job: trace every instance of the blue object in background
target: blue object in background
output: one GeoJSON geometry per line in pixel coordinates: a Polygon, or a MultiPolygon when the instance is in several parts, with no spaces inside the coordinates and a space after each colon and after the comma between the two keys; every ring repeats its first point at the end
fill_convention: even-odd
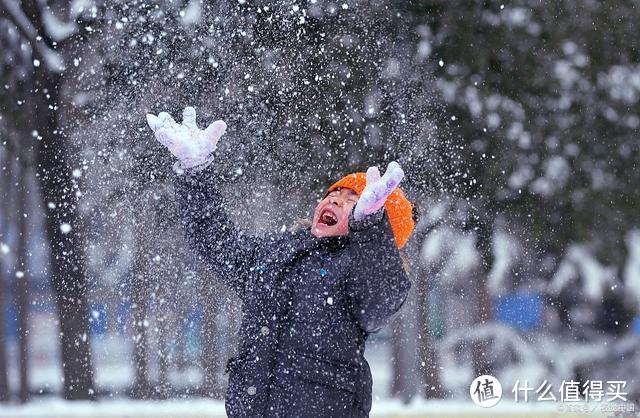
{"type": "Polygon", "coordinates": [[[131,310],[132,302],[124,302],[119,304],[117,310],[116,318],[117,331],[122,335],[126,334],[129,329],[132,320],[130,320],[131,314],[131,310]]]}
{"type": "MultiPolygon", "coordinates": [[[[16,339],[17,337],[18,318],[17,317],[18,313],[15,304],[10,304],[5,307],[5,323],[0,325],[4,327],[3,331],[4,331],[7,338],[12,339],[16,339]]],[[[35,313],[47,313],[52,315],[56,315],[56,308],[54,303],[34,303],[30,304],[28,308],[31,315],[35,313]]]]}
{"type": "Polygon", "coordinates": [[[5,307],[5,330],[7,338],[16,339],[17,337],[17,311],[14,305],[9,305],[5,307]]]}
{"type": "Polygon", "coordinates": [[[494,314],[497,321],[504,323],[522,331],[530,331],[540,326],[542,321],[543,302],[543,298],[541,294],[536,292],[516,292],[501,296],[493,298],[494,314]]]}
{"type": "Polygon", "coordinates": [[[201,331],[203,314],[201,306],[196,305],[188,311],[185,320],[183,330],[183,335],[185,340],[186,348],[191,355],[196,355],[199,351],[201,346],[200,335],[201,331]]]}
{"type": "Polygon", "coordinates": [[[632,331],[636,334],[640,335],[640,316],[636,316],[633,320],[632,325],[632,331]]]}
{"type": "Polygon", "coordinates": [[[90,317],[89,321],[90,327],[90,332],[92,335],[101,336],[107,333],[107,313],[105,304],[93,303],[91,306],[90,317]]]}

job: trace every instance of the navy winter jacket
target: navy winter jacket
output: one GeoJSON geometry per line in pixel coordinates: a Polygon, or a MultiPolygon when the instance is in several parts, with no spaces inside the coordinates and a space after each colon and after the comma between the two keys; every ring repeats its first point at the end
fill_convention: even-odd
{"type": "Polygon", "coordinates": [[[228,208],[216,185],[217,176],[208,170],[177,176],[176,183],[181,219],[190,243],[198,255],[217,277],[238,294],[243,303],[238,355],[228,360],[229,383],[225,399],[226,413],[231,417],[366,417],[371,409],[372,381],[369,366],[363,355],[368,334],[381,328],[402,305],[410,289],[410,282],[404,270],[386,213],[381,211],[359,222],[350,217],[348,237],[315,238],[308,230],[255,237],[241,234],[225,212],[228,208]]]}

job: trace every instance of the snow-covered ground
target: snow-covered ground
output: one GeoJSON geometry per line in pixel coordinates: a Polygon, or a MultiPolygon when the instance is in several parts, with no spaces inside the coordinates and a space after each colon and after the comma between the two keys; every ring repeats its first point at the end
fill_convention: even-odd
{"type": "MultiPolygon", "coordinates": [[[[150,417],[167,418],[171,417],[182,418],[216,418],[225,416],[223,403],[219,401],[201,400],[141,401],[120,400],[95,402],[67,402],[56,399],[43,398],[22,407],[11,406],[0,409],[0,417],[51,418],[101,417],[108,418],[125,418],[150,417]]],[[[614,415],[613,408],[604,412],[599,406],[589,405],[589,412],[573,412],[563,411],[561,404],[549,403],[518,403],[502,401],[493,408],[482,408],[470,402],[452,401],[429,401],[416,399],[408,405],[403,405],[398,401],[387,400],[374,402],[370,416],[379,418],[388,417],[427,417],[431,418],[444,417],[459,417],[463,418],[484,417],[534,417],[538,418],[553,417],[571,418],[576,417],[587,417],[634,416],[638,415],[614,415]]],[[[576,409],[580,408],[584,405],[576,405],[576,409]]]]}
{"type": "MultiPolygon", "coordinates": [[[[184,398],[161,401],[134,401],[127,398],[126,392],[134,377],[131,337],[125,333],[112,333],[92,338],[96,385],[101,396],[98,402],[66,402],[60,399],[62,373],[58,364],[57,331],[55,317],[50,314],[39,313],[32,316],[30,348],[30,387],[41,394],[23,406],[13,405],[0,407],[0,417],[132,417],[224,417],[224,402],[197,398],[184,398]]],[[[388,391],[391,376],[390,347],[384,336],[376,336],[368,342],[366,356],[370,363],[373,376],[373,417],[462,417],[491,416],[518,417],[639,416],[635,415],[613,415],[617,411],[623,410],[629,412],[634,406],[630,403],[622,404],[619,408],[611,403],[565,404],[558,402],[513,402],[509,388],[505,387],[502,401],[495,407],[484,409],[472,403],[463,390],[472,379],[465,368],[458,367],[445,356],[441,358],[443,369],[442,381],[450,388],[458,388],[449,394],[457,399],[437,401],[414,398],[410,404],[403,404],[400,400],[390,399],[388,391]]],[[[180,370],[172,369],[169,378],[175,388],[194,387],[202,378],[199,368],[194,365],[180,370]]],[[[533,378],[536,374],[525,368],[519,368],[516,378],[533,378]]],[[[17,370],[13,367],[10,374],[11,386],[17,387],[17,370]]],[[[10,344],[10,364],[15,365],[15,344],[10,344]]],[[[152,382],[157,372],[153,366],[150,374],[152,382]]]]}
{"type": "MultiPolygon", "coordinates": [[[[59,350],[57,342],[57,330],[56,319],[52,314],[40,312],[32,316],[30,326],[29,362],[30,366],[30,388],[44,395],[61,393],[62,385],[62,370],[59,364],[59,350]]],[[[98,392],[107,392],[117,396],[125,392],[134,379],[134,364],[131,337],[125,334],[114,333],[92,338],[92,349],[95,372],[94,376],[98,392]]],[[[388,397],[388,390],[391,373],[389,359],[389,346],[384,341],[374,340],[367,345],[366,357],[370,363],[374,380],[373,395],[374,399],[383,399],[388,397]]],[[[194,364],[180,370],[172,369],[168,375],[172,385],[179,388],[199,384],[202,378],[200,368],[194,364]]],[[[17,387],[19,379],[16,364],[18,364],[15,340],[10,340],[8,346],[10,370],[9,377],[11,387],[17,387]]],[[[157,364],[151,362],[150,377],[153,382],[157,374],[157,364]]]]}

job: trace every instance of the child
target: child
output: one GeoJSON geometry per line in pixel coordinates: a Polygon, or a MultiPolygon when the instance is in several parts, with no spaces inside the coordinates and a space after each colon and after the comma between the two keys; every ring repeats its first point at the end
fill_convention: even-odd
{"type": "Polygon", "coordinates": [[[412,206],[397,186],[404,176],[398,163],[391,163],[382,178],[376,167],[366,172],[350,174],[332,185],[315,209],[311,229],[257,237],[242,235],[226,214],[224,200],[218,190],[218,180],[205,168],[215,160],[212,154],[227,125],[217,120],[202,132],[196,127],[194,108],[187,107],[183,114],[183,124],[178,124],[164,111],[159,116],[147,115],[148,122],[158,139],[178,158],[176,186],[182,220],[190,243],[215,275],[238,294],[243,303],[238,355],[228,360],[229,384],[225,399],[226,412],[231,417],[367,417],[371,408],[372,377],[364,353],[366,337],[381,328],[402,305],[411,287],[397,249],[404,245],[413,230],[412,206]]]}

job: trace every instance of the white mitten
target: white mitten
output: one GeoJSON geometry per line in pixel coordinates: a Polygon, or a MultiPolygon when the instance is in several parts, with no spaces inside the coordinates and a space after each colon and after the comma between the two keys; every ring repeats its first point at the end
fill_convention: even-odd
{"type": "Polygon", "coordinates": [[[169,113],[162,112],[156,116],[152,114],[146,114],[148,124],[153,131],[157,140],[167,147],[172,154],[179,159],[180,168],[185,169],[197,166],[204,163],[215,150],[220,138],[226,131],[226,123],[221,120],[215,121],[204,130],[198,129],[196,122],[196,110],[192,107],[186,107],[183,112],[183,124],[176,123],[169,113]]]}
{"type": "Polygon", "coordinates": [[[394,161],[389,164],[385,173],[382,177],[377,167],[371,167],[367,170],[366,177],[366,185],[358,200],[354,210],[354,219],[358,221],[362,220],[368,215],[376,212],[384,205],[388,197],[403,179],[404,173],[400,166],[397,162],[394,161]]]}

